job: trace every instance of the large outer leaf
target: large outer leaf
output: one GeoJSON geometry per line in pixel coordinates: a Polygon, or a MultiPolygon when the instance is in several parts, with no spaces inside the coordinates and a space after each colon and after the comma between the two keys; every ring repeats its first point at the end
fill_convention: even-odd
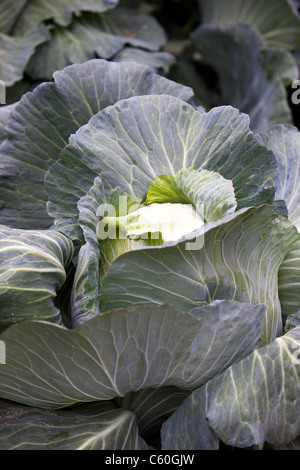
{"type": "Polygon", "coordinates": [[[277,445],[288,443],[300,433],[300,360],[299,356],[300,346],[300,327],[297,327],[268,346],[257,350],[239,363],[232,366],[212,382],[209,398],[208,421],[223,442],[238,447],[248,447],[255,445],[262,447],[265,441],[277,445]]]}
{"type": "Polygon", "coordinates": [[[177,98],[165,95],[159,96],[132,97],[121,101],[99,113],[85,126],[70,138],[70,143],[61,154],[60,159],[48,172],[45,180],[50,199],[48,207],[50,215],[58,220],[56,226],[74,238],[82,236],[78,221],[77,201],[91,188],[96,176],[100,175],[106,189],[113,189],[117,186],[137,199],[143,198],[155,178],[160,175],[175,175],[180,169],[188,168],[214,170],[233,182],[239,208],[272,200],[273,191],[271,179],[274,173],[274,158],[271,152],[259,145],[249,128],[249,118],[230,106],[213,109],[208,113],[198,110],[177,98]]]}
{"type": "Polygon", "coordinates": [[[200,0],[200,5],[203,15],[202,19],[204,23],[220,26],[226,28],[239,23],[244,23],[252,25],[256,27],[270,46],[280,47],[284,47],[288,49],[296,49],[300,44],[300,28],[299,15],[296,15],[294,10],[288,0],[252,0],[216,0],[200,0]]]}
{"type": "Polygon", "coordinates": [[[7,127],[9,139],[0,147],[0,223],[19,228],[48,228],[52,222],[45,210],[47,198],[43,183],[45,171],[58,159],[60,152],[67,143],[70,135],[75,133],[77,129],[88,122],[90,118],[100,110],[122,99],[135,95],[157,94],[166,93],[188,101],[194,96],[192,90],[152,73],[148,67],[136,64],[117,64],[95,59],[80,65],[74,65],[54,74],[55,83],[46,83],[39,86],[32,92],[23,97],[7,127]]]}
{"type": "Polygon", "coordinates": [[[46,320],[56,322],[60,322],[60,313],[53,303],[56,294],[63,285],[66,279],[66,274],[65,270],[71,261],[73,254],[73,243],[63,235],[55,231],[32,231],[14,230],[0,225],[0,331],[15,323],[26,320],[46,320]]]}
{"type": "Polygon", "coordinates": [[[165,44],[166,38],[163,29],[155,19],[149,15],[140,14],[135,11],[123,9],[117,9],[102,15],[87,13],[74,20],[68,28],[58,26],[52,30],[50,40],[39,47],[29,63],[26,70],[32,79],[51,79],[52,75],[56,70],[61,69],[73,63],[80,63],[93,58],[97,56],[104,59],[109,59],[123,48],[125,44],[129,44],[147,49],[151,51],[157,51],[165,44]]]}
{"type": "Polygon", "coordinates": [[[194,391],[162,426],[161,432],[162,450],[218,450],[219,446],[219,441],[217,436],[213,430],[208,424],[206,418],[208,395],[206,386],[194,391]]]}
{"type": "Polygon", "coordinates": [[[261,49],[265,44],[257,32],[250,25],[239,25],[225,31],[217,27],[206,25],[200,27],[191,34],[195,48],[200,52],[204,63],[213,67],[218,76],[221,96],[218,104],[230,104],[250,116],[250,126],[253,132],[259,132],[277,123],[292,124],[292,114],[288,104],[288,96],[282,79],[289,79],[290,83],[298,78],[298,71],[296,63],[292,55],[286,51],[279,51],[272,49],[261,49]]]}
{"type": "Polygon", "coordinates": [[[52,19],[56,24],[63,26],[68,26],[71,22],[73,13],[77,15],[82,11],[104,12],[114,7],[118,4],[118,0],[51,0],[51,7],[49,7],[49,1],[45,0],[27,0],[27,4],[14,29],[14,34],[19,34],[24,35],[29,33],[38,25],[46,20],[52,19]]]}
{"type": "Polygon", "coordinates": [[[23,406],[8,402],[0,401],[0,417],[1,421],[0,438],[0,450],[148,450],[147,444],[139,437],[135,415],[128,411],[116,409],[112,403],[108,402],[89,404],[67,410],[49,411],[23,406]]]}
{"type": "Polygon", "coordinates": [[[286,254],[299,238],[297,231],[286,219],[277,215],[270,206],[264,206],[238,213],[221,220],[215,227],[208,224],[204,236],[204,247],[198,250],[196,245],[188,246],[185,241],[173,246],[162,245],[162,248],[147,248],[124,254],[113,263],[102,283],[100,300],[105,309],[109,309],[145,303],[167,303],[176,305],[186,311],[203,302],[210,302],[215,299],[229,299],[256,304],[264,303],[268,306],[261,337],[263,343],[270,343],[282,330],[281,310],[278,295],[278,269],[286,254]]]}
{"type": "Polygon", "coordinates": [[[11,0],[1,0],[0,9],[0,32],[8,34],[15,23],[27,2],[27,0],[14,0],[13,7],[12,9],[11,4],[12,6],[11,0]]]}
{"type": "Polygon", "coordinates": [[[186,389],[197,387],[206,382],[233,363],[248,355],[256,347],[261,328],[265,305],[255,306],[227,301],[219,301],[195,310],[193,314],[184,314],[169,306],[142,306],[129,310],[118,310],[95,317],[71,331],[52,324],[39,322],[26,322],[9,328],[0,337],[6,346],[6,365],[0,365],[0,396],[18,402],[42,407],[57,408],[83,401],[87,402],[110,399],[139,389],[154,388],[171,385],[186,389]]]}
{"type": "Polygon", "coordinates": [[[48,29],[42,25],[31,34],[25,37],[13,37],[0,33],[0,48],[1,52],[0,57],[0,77],[5,83],[7,87],[11,86],[23,78],[26,66],[38,45],[46,41],[48,37],[48,29]]]}
{"type": "MultiPolygon", "coordinates": [[[[289,220],[295,225],[300,233],[300,193],[299,189],[300,181],[300,133],[295,127],[279,125],[273,127],[259,136],[259,140],[267,147],[274,152],[278,166],[277,176],[275,181],[276,191],[275,198],[286,202],[289,220]]],[[[292,248],[287,255],[279,270],[279,295],[282,307],[284,318],[300,310],[300,244],[298,241],[292,248]]]]}

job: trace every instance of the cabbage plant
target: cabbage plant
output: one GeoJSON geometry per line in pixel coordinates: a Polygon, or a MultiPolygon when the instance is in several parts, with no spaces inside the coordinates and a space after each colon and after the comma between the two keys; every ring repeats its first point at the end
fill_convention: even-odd
{"type": "Polygon", "coordinates": [[[291,125],[275,125],[256,135],[250,128],[250,116],[227,104],[207,110],[194,104],[193,90],[156,74],[147,66],[96,59],[56,72],[53,83],[43,83],[6,113],[1,145],[0,270],[0,345],[4,345],[0,367],[0,449],[215,450],[221,448],[276,448],[296,446],[300,430],[300,372],[299,279],[300,271],[299,152],[300,144],[299,131],[291,125]]]}

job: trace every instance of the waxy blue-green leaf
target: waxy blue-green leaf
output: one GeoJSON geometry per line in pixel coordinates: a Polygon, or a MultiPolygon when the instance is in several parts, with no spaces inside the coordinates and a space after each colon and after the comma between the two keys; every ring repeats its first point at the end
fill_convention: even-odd
{"type": "Polygon", "coordinates": [[[202,20],[205,25],[207,23],[215,26],[219,26],[224,29],[240,23],[245,23],[256,27],[270,46],[279,47],[283,47],[289,49],[296,49],[300,44],[300,20],[295,8],[291,1],[287,0],[250,0],[199,0],[200,7],[202,12],[202,20]]]}
{"type": "Polygon", "coordinates": [[[55,231],[30,231],[16,230],[0,225],[0,331],[16,323],[27,320],[44,320],[58,323],[60,319],[60,312],[53,302],[59,289],[63,286],[66,279],[66,270],[73,256],[73,243],[62,234],[55,231]]]}
{"type": "Polygon", "coordinates": [[[0,32],[2,33],[9,34],[14,25],[23,9],[26,4],[27,0],[14,0],[13,7],[12,9],[12,5],[11,0],[2,0],[0,6],[0,32]]]}
{"type": "MultiPolygon", "coordinates": [[[[273,151],[277,161],[278,167],[277,175],[275,181],[276,191],[275,198],[279,200],[284,200],[288,209],[288,218],[297,228],[300,233],[300,194],[299,190],[300,180],[300,134],[297,128],[290,126],[277,125],[258,136],[259,140],[268,148],[273,151]]],[[[296,314],[300,309],[300,244],[298,241],[291,249],[284,260],[279,270],[279,293],[283,314],[285,319],[289,314],[296,314]]]]}
{"type": "MultiPolygon", "coordinates": [[[[0,223],[17,228],[30,229],[40,229],[49,228],[53,221],[46,212],[47,195],[44,186],[44,176],[50,165],[58,159],[61,151],[67,143],[70,135],[76,132],[78,128],[86,124],[94,114],[121,99],[136,95],[158,94],[165,93],[187,101],[191,100],[193,96],[192,90],[153,73],[148,67],[138,64],[112,63],[98,59],[71,66],[54,74],[54,83],[46,83],[39,86],[32,92],[23,97],[7,127],[8,138],[0,149],[0,223]]],[[[90,186],[88,182],[85,195],[90,186]]]]}
{"type": "Polygon", "coordinates": [[[106,196],[102,181],[98,176],[93,185],[85,196],[81,198],[78,203],[79,217],[79,222],[84,235],[85,245],[80,248],[74,281],[72,289],[71,301],[72,321],[74,325],[76,322],[81,323],[81,316],[83,317],[83,321],[100,313],[99,295],[100,281],[100,254],[99,243],[96,231],[97,226],[100,220],[100,217],[97,212],[99,206],[106,203],[106,196]]]}
{"type": "Polygon", "coordinates": [[[50,8],[48,0],[26,0],[26,5],[21,14],[14,28],[14,34],[26,35],[32,31],[39,24],[47,20],[52,20],[58,25],[66,27],[71,23],[73,15],[74,13],[77,17],[80,12],[85,11],[98,12],[100,13],[116,7],[118,3],[118,0],[52,0],[50,8]]]}
{"type": "Polygon", "coordinates": [[[71,138],[68,146],[62,151],[59,161],[51,167],[45,178],[46,186],[50,199],[48,206],[49,213],[55,220],[58,228],[73,238],[82,237],[78,221],[77,203],[93,184],[95,177],[101,176],[105,189],[112,190],[117,186],[138,200],[144,197],[155,178],[160,175],[175,175],[178,171],[188,168],[212,170],[220,173],[224,178],[232,180],[239,209],[273,200],[274,191],[272,180],[276,166],[273,154],[263,146],[258,143],[249,128],[249,118],[230,106],[213,109],[207,113],[190,105],[175,97],[166,95],[135,97],[123,100],[97,114],[71,138]]]}
{"type": "Polygon", "coordinates": [[[139,13],[133,10],[117,9],[104,14],[86,13],[75,19],[68,28],[57,26],[51,30],[50,40],[39,47],[27,66],[26,71],[33,80],[46,79],[50,80],[54,72],[75,63],[81,63],[94,58],[110,59],[123,48],[126,44],[152,51],[157,51],[166,43],[166,36],[161,26],[152,16],[139,13]]]}
{"type": "Polygon", "coordinates": [[[206,418],[208,399],[207,387],[203,386],[193,392],[162,426],[161,432],[162,450],[219,450],[219,440],[216,434],[208,424],[206,418]]]}
{"type": "Polygon", "coordinates": [[[44,322],[27,322],[13,326],[0,335],[0,340],[6,344],[6,365],[0,365],[0,397],[35,406],[51,408],[59,408],[79,402],[88,402],[111,399],[137,390],[170,386],[174,386],[188,390],[202,385],[233,363],[250,354],[257,345],[265,311],[265,305],[256,306],[229,301],[217,301],[209,305],[198,308],[191,313],[183,313],[170,306],[139,306],[133,309],[121,309],[98,315],[72,330],[44,322]]]}
{"type": "Polygon", "coordinates": [[[0,57],[0,76],[2,81],[4,81],[7,87],[14,85],[17,82],[22,79],[27,65],[37,46],[48,39],[48,29],[42,25],[35,31],[25,37],[18,36],[16,37],[9,36],[5,34],[0,33],[0,48],[1,52],[0,57]]]}
{"type": "MultiPolygon", "coordinates": [[[[113,57],[113,62],[131,62],[143,64],[149,66],[153,72],[167,74],[172,66],[175,64],[176,60],[175,56],[167,52],[153,52],[131,47],[125,47],[113,57]]],[[[180,81],[177,82],[180,83],[180,81]]]]}
{"type": "Polygon", "coordinates": [[[262,448],[265,442],[276,445],[281,445],[289,442],[300,434],[300,327],[297,327],[267,346],[256,350],[247,358],[229,368],[212,382],[209,388],[208,424],[212,427],[222,441],[226,444],[238,447],[249,447],[256,445],[262,448]]]}
{"type": "Polygon", "coordinates": [[[148,450],[147,445],[139,435],[136,418],[132,412],[117,408],[110,402],[95,403],[64,410],[43,410],[0,400],[0,417],[1,421],[0,438],[0,450],[148,450]]]}
{"type": "Polygon", "coordinates": [[[189,243],[185,240],[173,244],[167,243],[157,248],[144,248],[124,254],[116,259],[112,264],[101,284],[100,299],[103,308],[111,309],[120,306],[124,307],[144,303],[168,303],[189,311],[193,306],[219,299],[229,299],[256,304],[266,303],[267,310],[261,335],[262,342],[266,345],[282,333],[282,323],[281,310],[278,294],[278,270],[284,258],[296,241],[299,241],[299,234],[289,221],[275,212],[272,207],[267,205],[238,212],[216,222],[205,225],[190,238],[198,236],[195,242],[189,243]]]}
{"type": "Polygon", "coordinates": [[[285,86],[290,84],[298,78],[298,70],[296,62],[292,55],[287,51],[267,48],[260,35],[251,26],[243,24],[236,26],[224,31],[218,27],[206,25],[200,27],[193,32],[191,36],[196,49],[201,55],[201,61],[214,69],[218,76],[219,92],[220,96],[215,98],[218,104],[226,105],[230,104],[250,116],[250,128],[256,133],[268,128],[277,123],[289,124],[293,123],[292,114],[288,102],[288,98],[285,86]]]}

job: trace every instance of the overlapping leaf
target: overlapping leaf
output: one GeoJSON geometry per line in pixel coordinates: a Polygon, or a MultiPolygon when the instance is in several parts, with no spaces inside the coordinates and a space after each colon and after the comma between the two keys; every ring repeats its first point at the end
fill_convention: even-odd
{"type": "Polygon", "coordinates": [[[49,215],[57,219],[57,227],[72,237],[81,237],[81,231],[78,225],[78,215],[77,202],[92,187],[95,177],[100,175],[106,189],[111,190],[118,186],[124,191],[139,200],[145,196],[153,180],[160,175],[173,175],[183,169],[188,168],[213,170],[220,173],[224,178],[232,180],[239,208],[272,201],[273,193],[272,177],[275,171],[275,162],[272,153],[263,146],[258,144],[249,127],[249,118],[231,107],[220,107],[206,113],[172,96],[154,96],[133,97],[119,102],[96,115],[71,138],[69,145],[65,147],[58,162],[51,167],[45,179],[50,199],[48,206],[49,215]]]}
{"type": "Polygon", "coordinates": [[[18,228],[28,229],[35,228],[44,229],[53,224],[44,207],[48,198],[44,188],[44,175],[52,163],[57,160],[61,151],[68,141],[69,136],[74,133],[101,109],[113,104],[119,100],[135,95],[158,94],[165,93],[189,101],[193,95],[193,90],[151,73],[148,67],[136,64],[117,64],[95,59],[80,65],[71,66],[60,72],[54,74],[55,83],[42,84],[31,93],[23,97],[7,127],[8,138],[0,149],[1,166],[0,171],[0,223],[18,228]]]}
{"type": "MultiPolygon", "coordinates": [[[[79,223],[83,233],[85,244],[79,252],[77,268],[72,293],[72,318],[75,325],[98,313],[100,306],[100,286],[111,264],[122,254],[131,250],[135,250],[144,246],[159,245],[161,242],[151,238],[131,241],[125,238],[120,239],[117,235],[99,242],[97,228],[101,218],[98,209],[101,205],[105,207],[106,202],[113,204],[114,212],[118,213],[118,206],[123,199],[128,204],[136,202],[134,198],[130,198],[120,191],[115,191],[110,195],[106,194],[100,177],[96,177],[93,185],[86,195],[82,197],[78,203],[79,217],[79,223]]],[[[193,204],[199,213],[201,225],[206,221],[217,220],[234,211],[236,204],[232,183],[214,172],[190,170],[182,170],[173,177],[163,176],[156,178],[150,187],[147,196],[147,203],[168,202],[193,204]],[[218,190],[214,189],[218,183],[218,190]]],[[[180,229],[186,229],[187,218],[177,224],[180,229]]],[[[212,227],[208,224],[205,230],[207,231],[212,227]]],[[[128,207],[123,213],[128,214],[128,207]]],[[[183,218],[186,213],[181,212],[183,218]]],[[[195,217],[195,223],[199,223],[195,217]]]]}
{"type": "Polygon", "coordinates": [[[35,31],[25,37],[13,37],[0,33],[0,48],[1,52],[0,57],[0,77],[5,83],[7,87],[11,86],[23,78],[23,75],[30,58],[34,53],[37,46],[47,40],[48,36],[48,29],[42,25],[35,31]]]}
{"type": "Polygon", "coordinates": [[[277,123],[292,124],[292,117],[284,82],[290,83],[298,78],[298,71],[296,63],[292,55],[288,51],[267,48],[260,35],[250,25],[239,25],[224,31],[217,27],[205,25],[200,27],[191,34],[195,49],[201,53],[202,62],[211,66],[217,73],[220,92],[220,96],[215,100],[221,104],[229,104],[248,114],[250,118],[250,127],[255,132],[259,132],[277,123]]]}
{"type": "Polygon", "coordinates": [[[300,134],[297,128],[291,126],[277,125],[257,136],[261,142],[275,154],[278,167],[275,183],[276,189],[275,198],[279,200],[284,200],[287,206],[289,219],[297,228],[300,232],[300,196],[299,192],[300,178],[300,162],[299,158],[300,146],[300,134]]]}
{"type": "Polygon", "coordinates": [[[73,243],[60,233],[53,231],[32,231],[14,230],[0,225],[0,331],[15,323],[33,319],[46,320],[56,322],[60,322],[60,313],[53,303],[57,293],[67,279],[65,270],[71,261],[73,254],[73,243]]]}
{"type": "Polygon", "coordinates": [[[238,363],[233,365],[220,375],[205,386],[195,390],[163,425],[161,430],[163,449],[169,448],[190,450],[201,449],[210,450],[218,448],[218,437],[227,445],[236,447],[249,448],[256,446],[266,449],[272,448],[292,450],[298,448],[298,439],[293,440],[299,433],[299,416],[300,362],[299,354],[300,348],[300,328],[298,327],[266,347],[254,351],[250,356],[238,363]]]}
{"type": "Polygon", "coordinates": [[[72,291],[71,301],[72,317],[72,321],[73,325],[78,324],[100,313],[99,291],[100,287],[100,255],[99,244],[96,229],[101,217],[97,215],[97,210],[100,205],[106,203],[106,197],[102,181],[98,176],[93,185],[85,196],[81,198],[78,204],[79,214],[79,223],[83,231],[85,243],[80,249],[72,291]]]}
{"type": "Polygon", "coordinates": [[[13,326],[4,332],[0,337],[6,346],[6,364],[0,366],[0,397],[35,406],[53,408],[63,407],[79,402],[89,402],[109,399],[142,389],[172,386],[188,389],[199,386],[254,350],[258,341],[265,309],[264,305],[256,306],[229,301],[217,301],[206,306],[194,310],[193,314],[184,314],[169,306],[142,306],[132,309],[121,309],[97,316],[72,330],[44,322],[27,322],[13,326]]]}
{"type": "MultiPolygon", "coordinates": [[[[300,133],[295,127],[279,125],[273,127],[259,136],[260,141],[273,152],[276,158],[278,166],[277,176],[275,181],[276,191],[275,197],[280,200],[284,200],[287,206],[289,219],[297,228],[300,232],[300,197],[299,193],[300,177],[300,162],[299,158],[300,146],[300,133]]],[[[298,242],[292,248],[287,255],[279,270],[279,294],[283,312],[285,318],[290,314],[295,314],[300,308],[300,243],[298,242]]]]}
{"type": "Polygon", "coordinates": [[[292,7],[292,1],[286,0],[262,0],[258,2],[255,0],[247,0],[247,3],[243,0],[199,0],[202,16],[203,23],[207,23],[225,28],[241,23],[249,24],[256,27],[270,46],[280,47],[284,47],[288,49],[296,49],[300,44],[300,20],[295,8],[292,7]]]}
{"type": "Polygon", "coordinates": [[[209,424],[224,443],[238,447],[250,447],[257,444],[261,449],[265,441],[271,444],[278,445],[286,444],[299,435],[300,431],[299,413],[300,409],[300,327],[297,327],[268,346],[256,350],[248,357],[239,363],[232,366],[212,382],[207,416],[209,424]]]}
{"type": "Polygon", "coordinates": [[[112,403],[106,402],[84,405],[73,409],[53,411],[27,407],[13,403],[0,401],[0,415],[1,419],[0,440],[0,450],[147,450],[148,448],[145,442],[139,437],[136,419],[133,413],[120,409],[116,409],[112,403]]]}
{"type": "Polygon", "coordinates": [[[162,426],[161,432],[162,448],[164,450],[170,449],[175,450],[219,450],[219,440],[216,434],[208,424],[206,419],[208,396],[207,387],[204,386],[193,392],[173,414],[162,426]]]}
{"type": "Polygon", "coordinates": [[[27,67],[27,72],[32,79],[51,79],[54,72],[74,63],[80,63],[93,58],[97,56],[104,59],[109,59],[117,53],[127,44],[153,51],[158,51],[167,42],[163,29],[152,16],[139,13],[133,10],[119,9],[103,14],[86,13],[73,21],[69,27],[56,26],[51,32],[51,37],[49,41],[39,47],[27,67]]]}
{"type": "Polygon", "coordinates": [[[7,88],[6,92],[7,98],[7,103],[10,104],[16,104],[19,102],[23,95],[34,90],[37,86],[41,84],[41,81],[33,81],[28,77],[23,77],[23,79],[19,81],[14,85],[8,88],[7,88]]]}

